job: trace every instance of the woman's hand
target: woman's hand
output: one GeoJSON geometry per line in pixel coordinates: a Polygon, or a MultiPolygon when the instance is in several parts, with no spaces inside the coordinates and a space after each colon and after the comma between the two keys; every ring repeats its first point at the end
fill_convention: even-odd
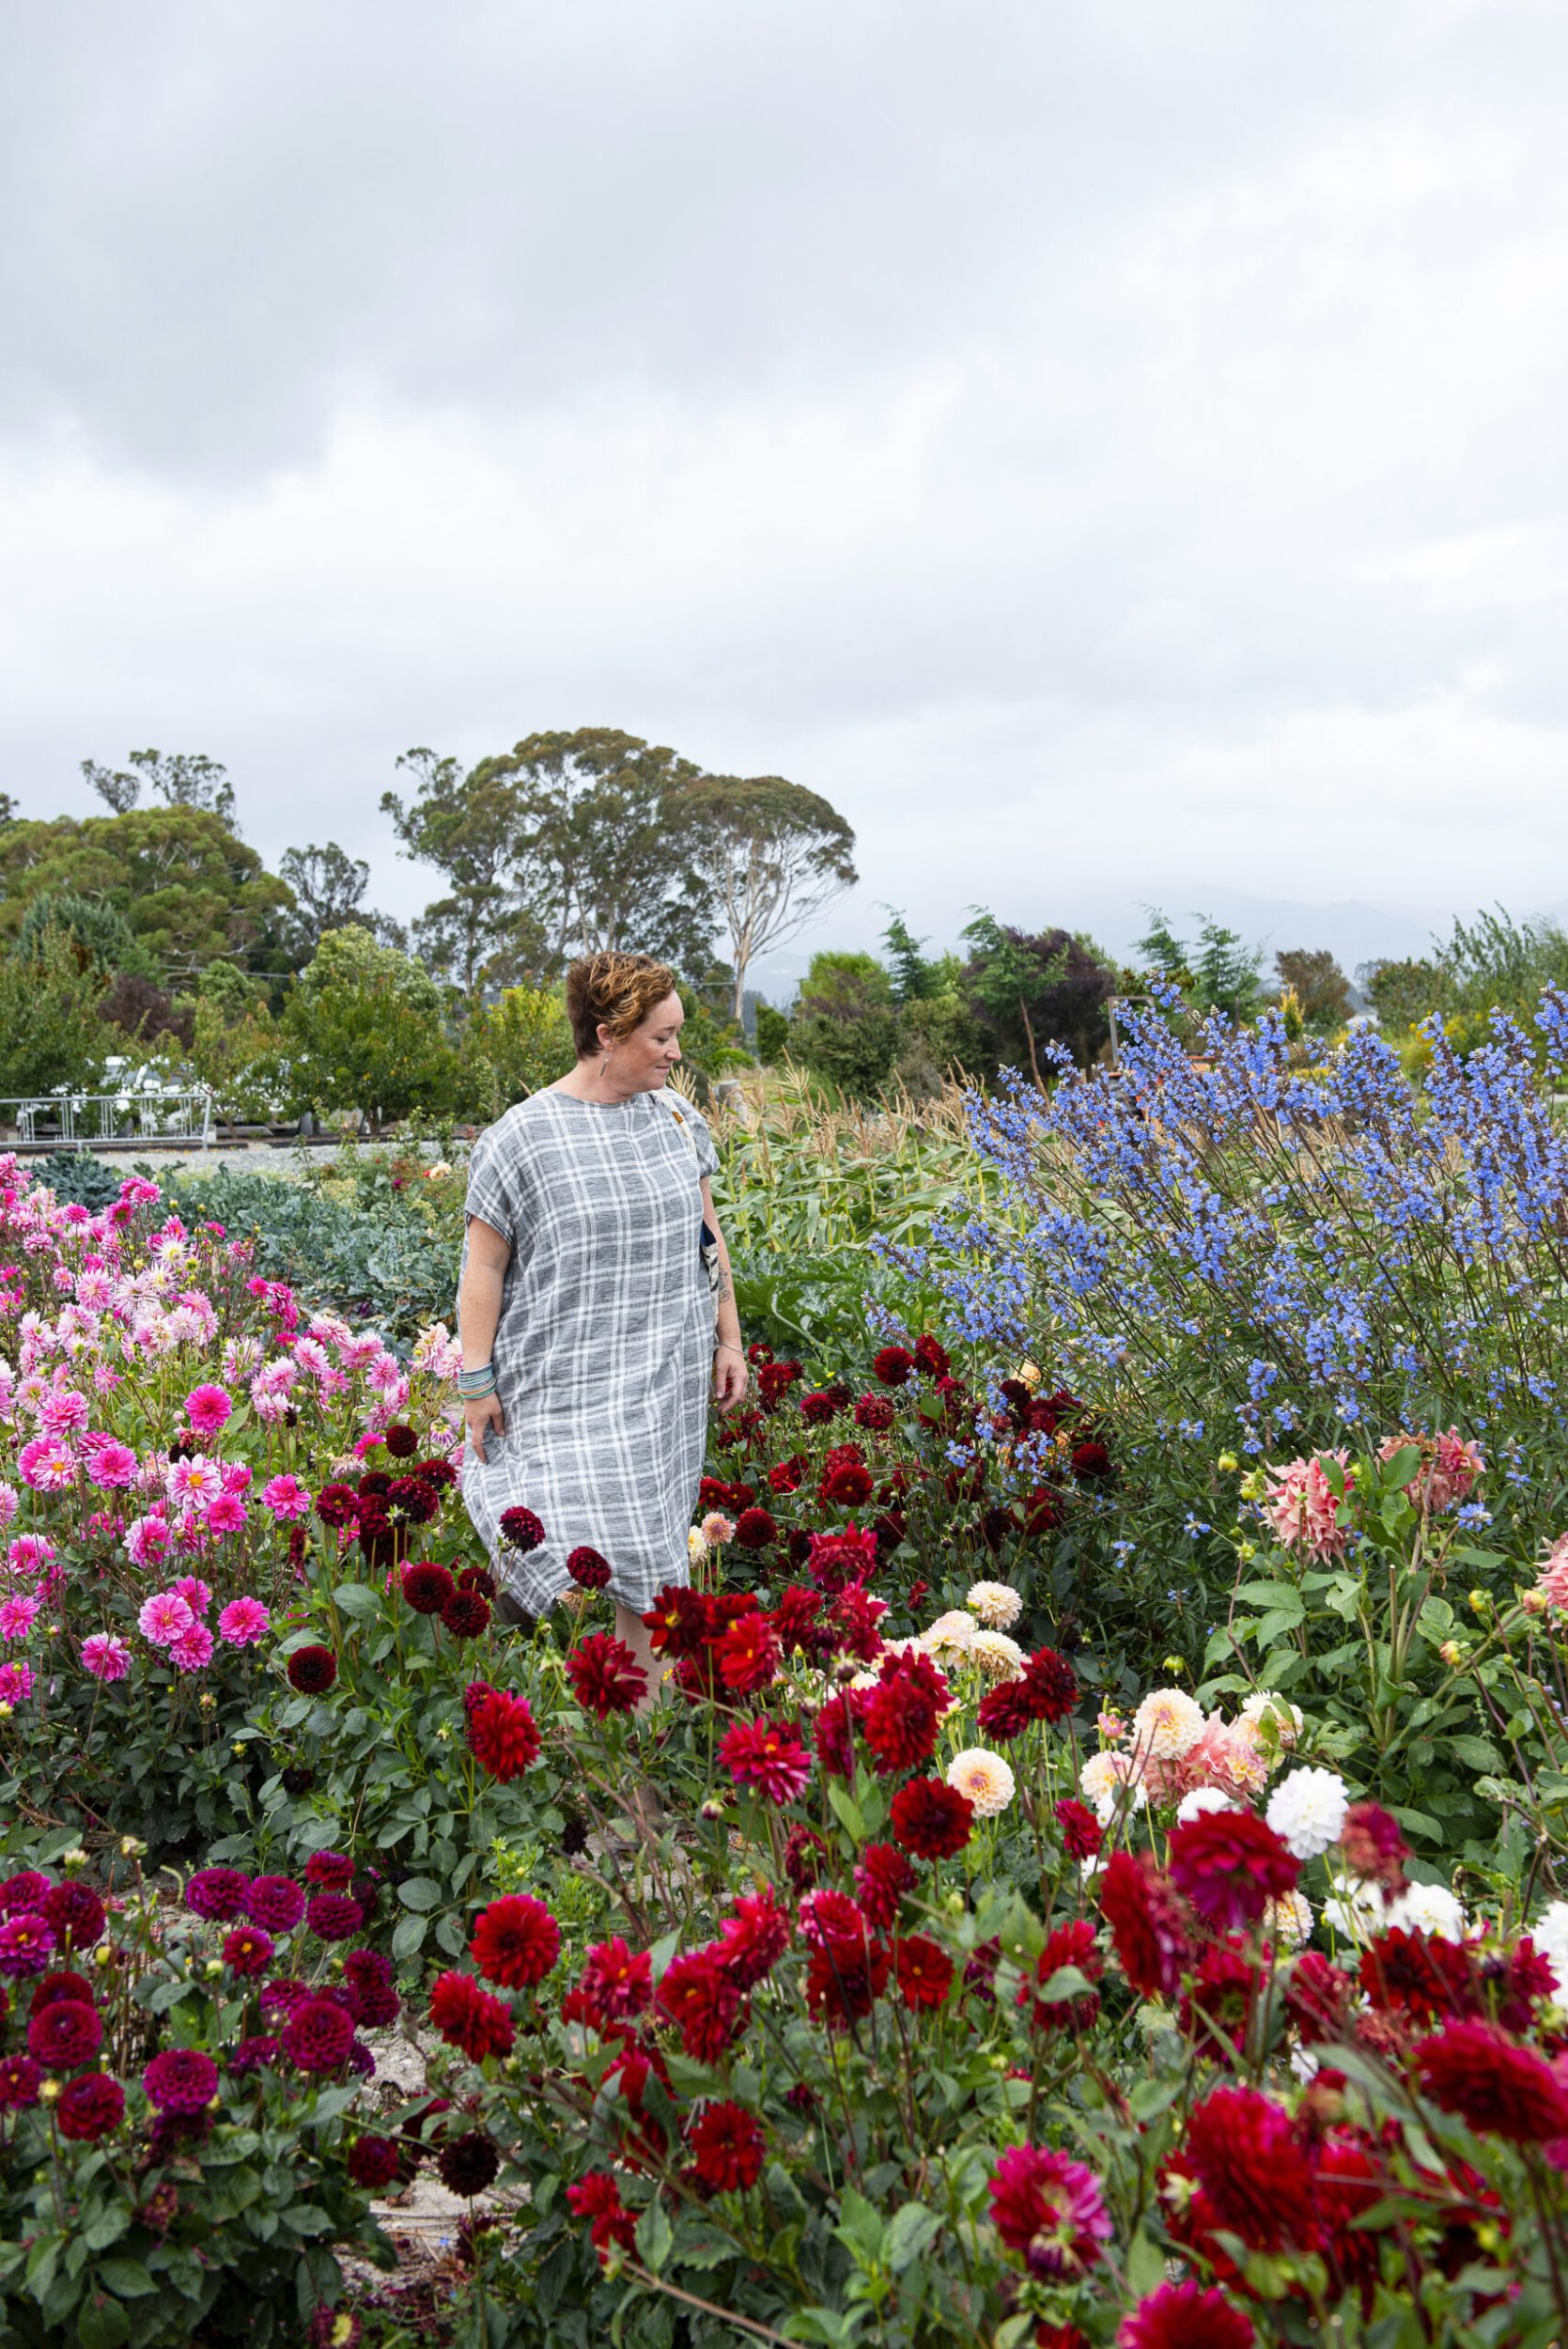
{"type": "Polygon", "coordinates": [[[505,1433],[505,1423],[498,1393],[492,1392],[487,1395],[469,1400],[464,1405],[464,1415],[467,1425],[470,1443],[474,1452],[482,1462],[487,1459],[486,1432],[491,1428],[498,1437],[505,1433]]]}
{"type": "Polygon", "coordinates": [[[713,1393],[720,1411],[726,1414],[738,1407],[744,1400],[749,1386],[749,1372],[744,1351],[739,1345],[722,1343],[716,1347],[713,1373],[713,1393]]]}

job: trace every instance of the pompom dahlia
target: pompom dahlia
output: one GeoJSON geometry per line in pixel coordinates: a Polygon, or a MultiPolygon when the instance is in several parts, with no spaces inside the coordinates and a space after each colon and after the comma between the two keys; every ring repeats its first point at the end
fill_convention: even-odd
{"type": "Polygon", "coordinates": [[[161,2112],[189,2115],[203,2110],[217,2094],[219,2080],[217,2067],[210,2057],[198,2049],[168,2049],[153,2057],[143,2072],[143,2087],[150,2103],[161,2112]]]}
{"type": "Polygon", "coordinates": [[[1421,2042],[1416,2051],[1416,2064],[1423,2091],[1443,2110],[1458,2114],[1476,2133],[1495,2136],[1524,2145],[1568,2136],[1568,2100],[1552,2069],[1533,2051],[1518,2046],[1494,2026],[1479,2019],[1451,2022],[1443,2031],[1421,2042]]]}
{"type": "Polygon", "coordinates": [[[1001,1815],[1013,1800],[1016,1785],[1013,1770],[1002,1757],[983,1748],[972,1748],[957,1754],[946,1768],[945,1781],[970,1801],[976,1818],[988,1819],[1001,1815]]]}
{"type": "Polygon", "coordinates": [[[337,1678],[337,1661],[332,1650],[320,1644],[308,1644],[294,1651],[288,1658],[287,1672],[291,1686],[302,1694],[321,1694],[331,1689],[337,1678]]]}
{"type": "Polygon", "coordinates": [[[1111,1931],[1117,1957],[1129,1984],[1144,1998],[1168,1998],[1174,1992],[1192,1953],[1185,1906],[1149,1855],[1117,1851],[1111,1855],[1099,1884],[1099,1906],[1111,1931]]]}
{"type": "Polygon", "coordinates": [[[488,1689],[467,1710],[466,1738],[470,1750],[484,1768],[501,1782],[508,1782],[528,1768],[539,1757],[541,1739],[527,1701],[505,1691],[488,1689]]]}
{"type": "Polygon", "coordinates": [[[111,2133],[122,2121],[125,2108],[124,2092],[119,2081],[101,2072],[82,2074],[66,2085],[54,2108],[54,2121],[61,2136],[71,2141],[95,2142],[111,2133]]]}
{"type": "Polygon", "coordinates": [[[1349,1806],[1345,1784],[1336,1772],[1315,1767],[1297,1767],[1282,1780],[1271,1794],[1265,1815],[1267,1824],[1299,1862],[1319,1857],[1339,1840],[1349,1806]]]}
{"type": "Polygon", "coordinates": [[[1288,2115],[1266,2095],[1249,2086],[1217,2088],[1189,2115],[1186,2150],[1188,2158],[1214,2206],[1221,2225],[1238,2234],[1250,2249],[1275,2253],[1311,2241],[1314,2225],[1312,2169],[1288,2115]]]}
{"type": "Polygon", "coordinates": [[[323,1997],[307,1997],[291,2012],[281,2034],[282,2050],[300,2071],[315,2076],[337,2073],[349,2061],[353,2047],[354,2029],[352,2019],[340,2003],[323,1997]]]}

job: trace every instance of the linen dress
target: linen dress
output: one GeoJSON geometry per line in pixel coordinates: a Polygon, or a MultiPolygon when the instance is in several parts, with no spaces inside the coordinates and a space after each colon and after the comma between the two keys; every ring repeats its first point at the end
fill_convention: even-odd
{"type": "Polygon", "coordinates": [[[464,1501],[505,1586],[529,1613],[542,1613],[569,1585],[565,1560],[580,1545],[597,1549],[612,1566],[611,1593],[628,1608],[646,1612],[661,1584],[688,1580],[688,1535],[703,1464],[716,1312],[701,1253],[701,1181],[719,1162],[706,1122],[684,1097],[666,1088],[613,1104],[543,1090],[508,1111],[477,1140],[470,1163],[465,1213],[494,1228],[511,1246],[492,1357],[505,1432],[485,1431],[485,1461],[466,1443],[461,1483],[464,1501]],[[543,1545],[523,1554],[500,1543],[500,1514],[517,1503],[532,1508],[546,1528],[543,1545]]]}

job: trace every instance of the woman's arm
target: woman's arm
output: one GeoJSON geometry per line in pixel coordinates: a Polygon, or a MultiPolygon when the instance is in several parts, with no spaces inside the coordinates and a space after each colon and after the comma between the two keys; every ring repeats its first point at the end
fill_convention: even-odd
{"type": "Polygon", "coordinates": [[[713,1205],[709,1178],[704,1177],[701,1183],[704,1218],[716,1238],[720,1271],[713,1392],[721,1411],[728,1412],[738,1407],[747,1392],[749,1377],[734,1289],[728,1249],[713,1205]]]}
{"type": "MultiPolygon", "coordinates": [[[[474,1217],[467,1221],[468,1251],[457,1304],[464,1371],[479,1370],[490,1363],[501,1312],[505,1276],[512,1252],[510,1245],[496,1229],[474,1217]]],[[[498,1435],[504,1433],[504,1420],[498,1395],[493,1393],[465,1401],[464,1411],[473,1448],[481,1461],[486,1458],[485,1431],[492,1425],[498,1435]]]]}

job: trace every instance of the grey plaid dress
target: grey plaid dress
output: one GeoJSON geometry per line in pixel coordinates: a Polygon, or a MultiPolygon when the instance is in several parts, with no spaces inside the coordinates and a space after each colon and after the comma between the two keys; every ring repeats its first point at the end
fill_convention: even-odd
{"type": "Polygon", "coordinates": [[[602,1105],[547,1089],[507,1111],[474,1146],[465,1211],[493,1228],[512,1246],[492,1355],[505,1434],[487,1431],[485,1462],[466,1448],[461,1486],[465,1503],[506,1588],[528,1612],[542,1613],[568,1585],[565,1559],[584,1544],[610,1562],[613,1596],[644,1612],[662,1583],[688,1579],[687,1540],[703,1462],[714,1336],[714,1307],[700,1252],[701,1179],[719,1165],[709,1132],[698,1112],[671,1089],[602,1105]],[[543,1547],[523,1555],[500,1545],[500,1514],[516,1503],[534,1509],[546,1529],[543,1547]]]}

